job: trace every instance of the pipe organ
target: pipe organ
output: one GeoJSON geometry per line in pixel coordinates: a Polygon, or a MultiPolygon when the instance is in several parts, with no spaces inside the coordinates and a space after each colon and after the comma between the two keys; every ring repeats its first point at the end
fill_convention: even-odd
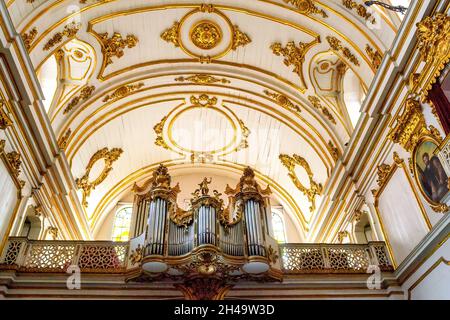
{"type": "Polygon", "coordinates": [[[245,278],[249,279],[258,278],[281,280],[280,266],[277,255],[278,244],[269,234],[271,188],[262,189],[256,181],[254,171],[248,166],[234,189],[227,185],[223,195],[216,190],[210,190],[211,179],[204,178],[192,195],[187,209],[180,208],[177,203],[177,196],[180,191],[179,185],[171,186],[171,178],[166,167],[161,165],[154,172],[152,178],[140,187],[135,184],[133,189],[135,193],[134,212],[132,223],[132,232],[135,236],[130,242],[131,249],[140,250],[142,258],[136,268],[136,277],[182,277],[192,279],[196,277],[213,277],[222,281],[245,278]],[[226,207],[224,197],[228,199],[226,207]]]}

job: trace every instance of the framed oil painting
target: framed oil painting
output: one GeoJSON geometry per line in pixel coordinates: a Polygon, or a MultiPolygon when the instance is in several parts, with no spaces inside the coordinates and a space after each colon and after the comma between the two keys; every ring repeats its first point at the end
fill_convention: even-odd
{"type": "Polygon", "coordinates": [[[439,204],[448,193],[449,192],[448,185],[448,177],[444,170],[443,166],[436,153],[438,149],[438,143],[430,137],[426,137],[419,142],[413,154],[415,177],[422,193],[431,204],[439,204]]]}

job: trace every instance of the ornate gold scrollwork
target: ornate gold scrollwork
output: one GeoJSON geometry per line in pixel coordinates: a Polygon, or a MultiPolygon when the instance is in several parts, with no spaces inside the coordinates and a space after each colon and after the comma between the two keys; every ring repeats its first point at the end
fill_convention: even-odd
{"type": "Polygon", "coordinates": [[[271,264],[275,264],[278,260],[279,257],[276,250],[270,245],[269,244],[269,248],[267,250],[267,254],[269,261],[271,264]]]}
{"type": "Polygon", "coordinates": [[[155,145],[163,147],[165,149],[169,149],[169,147],[165,140],[164,139],[163,134],[163,130],[165,123],[167,119],[167,116],[166,116],[162,118],[161,121],[154,126],[153,129],[156,134],[155,145]]]}
{"type": "Polygon", "coordinates": [[[328,16],[326,12],[322,9],[320,9],[316,6],[312,0],[282,0],[286,3],[291,4],[296,7],[299,11],[301,13],[307,15],[316,14],[320,14],[323,18],[327,18],[328,16]]]}
{"type": "Polygon", "coordinates": [[[136,84],[131,84],[122,86],[117,89],[111,94],[104,97],[103,102],[108,102],[112,100],[118,100],[127,96],[136,91],[140,89],[145,85],[141,82],[136,84]]]}
{"type": "Polygon", "coordinates": [[[280,154],[279,158],[282,164],[287,168],[289,172],[288,174],[294,184],[308,199],[311,204],[310,209],[312,213],[316,209],[315,200],[316,196],[321,194],[323,190],[322,184],[315,182],[313,178],[313,173],[307,161],[302,157],[296,154],[291,157],[291,156],[284,154],[280,154]],[[311,187],[307,188],[300,182],[295,172],[295,167],[298,165],[304,168],[309,178],[310,186],[311,187]]]}
{"type": "Polygon", "coordinates": [[[113,63],[112,57],[116,57],[119,58],[123,57],[125,48],[132,48],[136,46],[138,42],[138,38],[134,35],[128,35],[124,39],[120,33],[115,32],[112,37],[108,37],[108,32],[102,33],[98,35],[100,39],[102,46],[102,52],[104,56],[104,60],[103,63],[104,67],[108,66],[108,65],[113,63]]]}
{"type": "Polygon", "coordinates": [[[87,165],[85,174],[80,178],[75,181],[78,189],[81,189],[83,192],[83,198],[82,202],[84,207],[88,206],[87,198],[89,197],[92,190],[106,179],[112,169],[112,164],[117,160],[123,152],[123,150],[119,148],[114,148],[110,150],[105,147],[105,148],[98,150],[91,158],[87,165]],[[103,159],[104,161],[104,167],[101,173],[92,181],[90,181],[90,173],[93,167],[96,162],[103,159]]]}
{"type": "Polygon", "coordinates": [[[8,116],[6,112],[3,108],[4,107],[4,103],[1,99],[0,101],[0,129],[3,130],[12,125],[13,123],[9,116],[8,116]]]}
{"type": "Polygon", "coordinates": [[[428,92],[439,76],[442,70],[450,60],[450,16],[443,13],[438,13],[431,17],[427,17],[422,21],[417,24],[417,28],[418,48],[421,54],[422,59],[426,64],[421,72],[417,75],[412,87],[412,91],[421,95],[422,102],[427,99],[428,92]]]}
{"type": "Polygon", "coordinates": [[[275,55],[284,57],[283,63],[287,66],[294,66],[293,72],[297,74],[301,81],[304,90],[306,88],[305,81],[303,73],[303,64],[305,61],[305,56],[311,47],[318,43],[318,40],[315,40],[307,44],[308,43],[299,42],[298,47],[293,40],[289,42],[283,47],[281,43],[274,43],[269,47],[275,55]]]}
{"type": "Polygon", "coordinates": [[[38,33],[36,27],[34,27],[28,32],[23,32],[21,35],[23,41],[26,49],[29,50],[31,47],[32,43],[36,37],[38,33]]]}
{"type": "Polygon", "coordinates": [[[367,44],[365,49],[367,53],[371,60],[372,65],[375,70],[377,70],[380,66],[382,62],[383,56],[378,50],[374,49],[368,44],[367,44]]]}
{"type": "Polygon", "coordinates": [[[331,122],[336,125],[336,121],[334,117],[330,111],[325,107],[321,103],[319,98],[315,96],[308,96],[308,99],[315,108],[321,111],[324,116],[331,122]]]}
{"type": "Polygon", "coordinates": [[[68,113],[76,106],[81,102],[79,101],[85,101],[92,95],[95,90],[95,86],[84,86],[86,87],[82,88],[79,95],[74,97],[68,104],[65,109],[64,108],[63,114],[67,114],[68,113]]]}
{"type": "Polygon", "coordinates": [[[262,198],[270,196],[273,193],[268,185],[266,189],[262,189],[257,182],[255,178],[255,174],[253,169],[249,167],[246,167],[243,173],[237,186],[233,189],[227,183],[225,194],[230,197],[236,197],[245,200],[252,198],[261,202],[262,198]]]}
{"type": "Polygon", "coordinates": [[[301,109],[298,105],[293,103],[288,97],[282,94],[268,91],[269,90],[264,90],[264,93],[275,100],[277,104],[281,106],[297,113],[301,113],[301,109]]]}
{"type": "Polygon", "coordinates": [[[407,152],[412,152],[415,147],[421,138],[426,135],[429,135],[440,141],[442,139],[434,128],[427,129],[425,120],[420,102],[411,98],[406,100],[404,109],[401,114],[399,114],[395,120],[395,123],[388,135],[388,138],[394,142],[400,144],[407,152]]]}
{"type": "Polygon", "coordinates": [[[376,22],[376,18],[372,16],[372,14],[368,12],[367,7],[362,4],[357,4],[355,1],[351,0],[342,0],[342,4],[347,8],[351,10],[356,9],[357,14],[361,17],[373,24],[377,23],[376,22]]]}
{"type": "Polygon", "coordinates": [[[19,176],[21,172],[20,167],[22,163],[21,160],[21,155],[17,152],[16,151],[12,151],[12,152],[6,154],[6,158],[10,165],[12,169],[15,176],[17,177],[19,176]]]}
{"type": "Polygon", "coordinates": [[[396,168],[400,166],[404,163],[404,160],[400,158],[397,152],[394,152],[393,155],[394,162],[392,165],[384,164],[385,163],[380,164],[377,168],[377,183],[380,189],[375,189],[371,191],[374,196],[376,198],[389,180],[394,172],[395,172],[396,168]]]}
{"type": "Polygon", "coordinates": [[[199,48],[205,50],[209,50],[217,46],[221,42],[222,38],[222,32],[221,28],[217,24],[212,21],[208,20],[203,20],[194,25],[190,33],[190,37],[192,42],[199,48]]]}
{"type": "Polygon", "coordinates": [[[360,66],[359,60],[356,57],[350,50],[349,48],[345,47],[342,45],[340,40],[333,36],[327,36],[326,38],[331,48],[332,49],[337,52],[341,52],[345,58],[346,58],[351,62],[357,66],[360,66]]]}
{"type": "Polygon", "coordinates": [[[214,106],[216,105],[218,100],[217,99],[216,97],[209,98],[209,96],[205,94],[201,94],[198,98],[194,96],[191,96],[190,100],[193,106],[198,107],[205,107],[205,108],[214,106]]]}
{"type": "Polygon", "coordinates": [[[338,148],[336,147],[335,146],[331,140],[329,142],[328,140],[327,148],[331,155],[334,161],[337,161],[339,159],[340,155],[338,148]]]}
{"type": "Polygon", "coordinates": [[[71,39],[75,37],[81,27],[81,24],[79,23],[72,22],[72,23],[65,26],[63,31],[62,32],[58,32],[53,35],[44,46],[42,50],[47,51],[49,50],[56,45],[62,42],[64,38],[65,37],[69,39],[71,39]]]}
{"type": "Polygon", "coordinates": [[[130,254],[129,259],[130,261],[132,266],[141,262],[143,258],[143,249],[144,249],[139,243],[135,250],[132,250],[130,254]]]}
{"type": "Polygon", "coordinates": [[[205,74],[194,74],[196,75],[186,77],[182,76],[176,78],[173,80],[180,82],[189,82],[197,84],[210,84],[217,83],[219,82],[223,84],[227,84],[231,82],[228,79],[224,78],[217,78],[211,75],[205,74]]]}
{"type": "Polygon", "coordinates": [[[61,150],[65,150],[66,149],[69,138],[72,133],[71,129],[69,128],[58,140],[58,146],[61,150]]]}
{"type": "Polygon", "coordinates": [[[342,231],[338,232],[338,239],[339,243],[341,243],[342,244],[345,238],[349,238],[350,236],[349,232],[345,230],[346,231],[342,231]]]}

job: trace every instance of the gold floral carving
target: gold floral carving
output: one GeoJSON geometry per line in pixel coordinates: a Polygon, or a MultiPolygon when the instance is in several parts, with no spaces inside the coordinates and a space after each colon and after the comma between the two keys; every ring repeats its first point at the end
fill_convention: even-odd
{"type": "Polygon", "coordinates": [[[301,109],[298,105],[293,103],[288,97],[282,94],[268,91],[269,90],[264,90],[264,93],[275,100],[277,104],[281,106],[297,113],[301,113],[301,109]]]}
{"type": "Polygon", "coordinates": [[[300,13],[307,15],[316,14],[321,14],[323,18],[327,18],[328,16],[326,12],[322,9],[320,9],[314,4],[313,0],[283,0],[285,3],[290,4],[294,6],[298,9],[300,13]]]}
{"type": "Polygon", "coordinates": [[[217,46],[221,42],[222,38],[222,31],[220,27],[215,23],[209,20],[201,21],[194,25],[190,33],[190,37],[192,42],[199,48],[205,50],[209,50],[217,46]]]}
{"type": "Polygon", "coordinates": [[[269,246],[268,250],[267,248],[267,253],[268,259],[271,264],[275,264],[278,260],[279,257],[276,250],[270,245],[269,246]]]}
{"type": "Polygon", "coordinates": [[[373,24],[375,24],[376,20],[363,4],[359,4],[354,1],[350,0],[342,0],[342,4],[347,8],[351,10],[355,10],[358,15],[373,24]]]}
{"type": "Polygon", "coordinates": [[[400,144],[407,152],[412,152],[415,147],[421,138],[426,135],[430,135],[440,142],[441,138],[439,133],[440,132],[433,127],[427,128],[421,105],[419,101],[410,98],[405,101],[405,106],[401,114],[396,117],[394,125],[388,134],[388,138],[394,142],[400,144]]]}
{"type": "Polygon", "coordinates": [[[350,235],[348,231],[339,231],[337,237],[338,235],[338,242],[342,244],[345,238],[349,238],[350,235]]]}
{"type": "Polygon", "coordinates": [[[334,124],[336,124],[336,121],[334,117],[328,109],[322,105],[319,98],[315,96],[308,96],[308,99],[316,109],[320,110],[328,120],[334,124]]]}
{"type": "Polygon", "coordinates": [[[123,152],[123,150],[119,148],[114,148],[110,150],[105,147],[105,148],[98,150],[91,158],[86,168],[85,174],[80,178],[75,181],[78,189],[81,189],[83,192],[83,206],[87,207],[88,205],[87,199],[90,195],[92,190],[104,181],[112,170],[112,164],[117,160],[123,152]],[[103,159],[104,161],[104,166],[102,172],[92,182],[90,179],[90,173],[95,163],[103,159]]]}
{"type": "Polygon", "coordinates": [[[136,84],[131,84],[122,86],[117,89],[111,94],[104,97],[103,102],[107,102],[113,100],[117,100],[127,96],[136,91],[140,89],[145,85],[141,82],[136,84]]]}
{"type": "Polygon", "coordinates": [[[171,42],[175,47],[179,47],[179,42],[178,38],[179,30],[180,23],[177,21],[175,21],[171,27],[167,29],[161,34],[161,38],[165,41],[167,42],[171,42]]]}
{"type": "Polygon", "coordinates": [[[53,240],[57,240],[59,231],[58,228],[50,226],[47,228],[47,232],[51,235],[53,240]]]}
{"type": "Polygon", "coordinates": [[[81,102],[79,101],[85,101],[92,95],[95,90],[95,86],[85,86],[85,87],[81,89],[80,94],[76,96],[70,101],[66,107],[63,112],[63,114],[67,114],[68,113],[76,106],[81,102]]]}
{"type": "Polygon", "coordinates": [[[255,173],[253,169],[249,166],[244,169],[243,175],[241,177],[239,182],[234,189],[227,185],[224,193],[230,197],[236,197],[238,194],[242,196],[242,199],[251,198],[261,199],[265,197],[269,197],[272,193],[269,185],[264,189],[258,184],[255,178],[255,173]]]}
{"type": "Polygon", "coordinates": [[[48,51],[49,50],[56,45],[62,42],[64,38],[71,39],[75,37],[81,27],[81,24],[79,23],[72,22],[72,23],[65,26],[63,31],[62,32],[58,32],[51,37],[48,41],[43,47],[44,51],[48,51]]]}
{"type": "Polygon", "coordinates": [[[6,154],[6,158],[10,166],[13,171],[14,176],[17,177],[19,176],[21,172],[20,167],[22,162],[21,161],[21,157],[19,153],[15,151],[13,151],[11,152],[6,154]]]}
{"type": "Polygon", "coordinates": [[[338,148],[336,147],[335,146],[331,140],[329,142],[328,140],[327,148],[331,155],[334,161],[336,161],[338,160],[340,156],[338,148]]]}
{"type": "Polygon", "coordinates": [[[376,189],[372,190],[372,194],[376,197],[378,196],[380,192],[384,187],[391,177],[394,172],[398,166],[401,166],[404,162],[404,160],[400,158],[397,152],[393,153],[394,164],[390,165],[384,163],[380,164],[377,168],[377,183],[380,189],[376,189]]]}
{"type": "Polygon", "coordinates": [[[130,261],[132,266],[141,262],[143,258],[143,248],[139,243],[135,250],[132,250],[130,254],[129,259],[130,261]]]}
{"type": "Polygon", "coordinates": [[[291,156],[284,154],[280,154],[279,158],[282,164],[287,168],[289,172],[288,174],[294,184],[308,199],[311,204],[310,209],[311,213],[316,209],[315,200],[316,196],[321,194],[323,190],[322,184],[316,182],[313,178],[313,173],[307,161],[302,157],[296,154],[291,156]],[[307,188],[301,183],[296,174],[295,169],[297,165],[304,168],[309,178],[310,187],[307,188]]]}
{"type": "Polygon", "coordinates": [[[351,62],[357,66],[361,65],[360,64],[359,61],[349,48],[343,46],[341,41],[335,37],[333,36],[327,36],[326,38],[330,46],[334,51],[341,52],[345,58],[346,58],[351,62]]]}
{"type": "Polygon", "coordinates": [[[38,32],[35,26],[28,32],[23,32],[21,35],[22,39],[27,50],[29,50],[31,47],[32,43],[36,37],[38,33],[38,32]]]}
{"type": "Polygon", "coordinates": [[[317,39],[308,44],[300,42],[297,46],[294,41],[290,41],[283,47],[281,43],[275,43],[270,46],[274,55],[284,57],[283,63],[287,66],[294,66],[293,72],[297,74],[301,81],[303,86],[305,85],[305,82],[303,74],[303,64],[305,61],[305,56],[309,49],[317,43],[317,39]]]}
{"type": "Polygon", "coordinates": [[[133,35],[128,35],[124,39],[120,33],[115,32],[112,37],[108,37],[108,32],[100,34],[99,35],[102,46],[102,52],[104,56],[104,63],[103,61],[105,67],[113,63],[112,57],[120,58],[123,57],[125,48],[132,48],[136,46],[138,42],[137,36],[133,35]]]}
{"type": "Polygon", "coordinates": [[[436,78],[440,76],[441,71],[447,64],[450,60],[450,16],[442,13],[438,13],[431,17],[427,17],[422,21],[417,24],[417,30],[418,46],[422,59],[426,63],[423,69],[417,77],[412,90],[413,91],[421,95],[422,100],[426,100],[428,92],[436,81],[436,78]]]}
{"type": "Polygon", "coordinates": [[[251,42],[251,40],[249,36],[245,33],[241,31],[237,25],[234,25],[233,30],[232,49],[232,50],[236,50],[239,46],[244,46],[251,42]]]}
{"type": "Polygon", "coordinates": [[[228,79],[224,78],[217,78],[211,75],[205,74],[194,74],[196,75],[186,77],[182,76],[175,78],[174,80],[178,82],[189,82],[197,84],[211,84],[218,83],[227,84],[231,82],[228,79]]]}
{"type": "Polygon", "coordinates": [[[367,44],[365,49],[367,53],[371,60],[371,63],[374,69],[377,70],[380,66],[382,62],[383,56],[378,50],[374,49],[368,44],[367,44]]]}
{"type": "Polygon", "coordinates": [[[155,145],[163,147],[165,149],[169,149],[169,147],[163,137],[163,130],[165,123],[167,119],[167,116],[166,116],[162,118],[161,121],[154,126],[153,129],[156,134],[155,145]]]}
{"type": "Polygon", "coordinates": [[[0,102],[0,128],[1,130],[5,130],[5,129],[13,124],[12,120],[11,120],[4,109],[4,103],[1,99],[0,102]]]}
{"type": "Polygon", "coordinates": [[[61,150],[65,150],[66,149],[69,138],[72,132],[70,128],[58,139],[58,146],[61,150]]]}

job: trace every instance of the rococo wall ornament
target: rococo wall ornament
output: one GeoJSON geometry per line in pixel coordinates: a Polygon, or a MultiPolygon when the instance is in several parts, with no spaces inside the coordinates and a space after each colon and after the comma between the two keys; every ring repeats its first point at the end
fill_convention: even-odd
{"type": "Polygon", "coordinates": [[[294,6],[298,9],[300,13],[307,15],[317,14],[322,16],[323,18],[327,18],[328,16],[326,12],[322,9],[320,9],[315,5],[313,0],[282,0],[286,3],[290,4],[294,6]]]}
{"type": "Polygon", "coordinates": [[[322,184],[316,182],[313,178],[313,173],[307,161],[302,157],[296,154],[291,156],[284,154],[280,154],[279,158],[282,164],[287,168],[289,172],[288,174],[294,184],[308,199],[311,204],[309,210],[313,213],[316,208],[315,200],[316,196],[321,194],[323,190],[322,184]],[[309,188],[305,187],[300,181],[295,171],[296,165],[304,168],[309,178],[309,188]]]}
{"type": "Polygon", "coordinates": [[[98,150],[91,158],[87,165],[85,174],[80,178],[75,181],[78,189],[81,189],[83,192],[83,198],[82,202],[84,207],[88,206],[87,198],[90,196],[92,190],[104,181],[112,170],[112,164],[117,160],[123,152],[123,150],[119,148],[114,148],[110,150],[105,147],[105,148],[98,150]],[[103,169],[98,176],[93,179],[89,176],[94,165],[100,160],[104,160],[104,165],[103,169]]]}

